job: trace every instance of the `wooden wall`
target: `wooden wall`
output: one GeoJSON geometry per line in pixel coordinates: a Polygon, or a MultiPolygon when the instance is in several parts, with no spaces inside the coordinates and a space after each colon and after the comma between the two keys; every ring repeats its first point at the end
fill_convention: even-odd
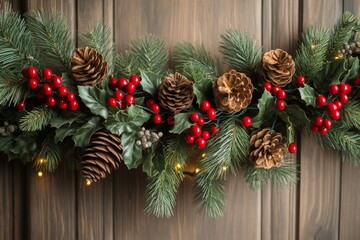
{"type": "MultiPolygon", "coordinates": [[[[314,140],[301,133],[297,140],[302,149],[293,163],[301,163],[299,174],[301,181],[290,189],[276,189],[269,185],[261,191],[253,192],[246,187],[242,173],[230,178],[227,189],[228,199],[226,216],[219,219],[210,219],[201,214],[197,214],[192,207],[192,179],[187,177],[182,185],[178,197],[174,217],[167,219],[159,219],[143,214],[144,205],[143,198],[146,183],[144,174],[137,170],[128,171],[123,167],[104,181],[85,188],[78,173],[60,169],[55,173],[38,178],[31,168],[22,166],[18,163],[0,161],[0,240],[17,239],[69,239],[104,240],[165,239],[210,239],[293,240],[297,239],[306,240],[310,239],[325,240],[339,239],[344,240],[360,239],[360,169],[350,167],[339,154],[331,151],[321,151],[314,140]]],[[[122,51],[127,48],[129,41],[146,34],[153,33],[165,40],[170,50],[179,41],[203,42],[215,56],[219,56],[217,49],[220,34],[228,28],[234,28],[249,32],[267,50],[278,47],[294,53],[299,33],[305,28],[314,24],[327,25],[331,26],[342,12],[348,10],[360,17],[360,2],[356,0],[75,0],[12,0],[15,7],[21,11],[42,8],[47,10],[58,9],[65,14],[71,27],[75,42],[79,33],[86,31],[89,26],[101,20],[113,29],[117,50],[122,51]]]]}

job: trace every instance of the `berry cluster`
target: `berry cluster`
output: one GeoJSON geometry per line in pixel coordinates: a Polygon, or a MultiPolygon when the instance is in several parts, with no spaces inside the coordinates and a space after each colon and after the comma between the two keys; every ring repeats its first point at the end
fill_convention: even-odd
{"type": "Polygon", "coordinates": [[[331,127],[332,127],[332,123],[331,120],[327,119],[323,119],[322,117],[318,116],[314,118],[312,125],[310,125],[310,130],[315,133],[315,132],[319,132],[322,135],[326,135],[331,127]]]}
{"type": "MultiPolygon", "coordinates": [[[[62,78],[59,76],[53,75],[52,70],[48,68],[44,68],[41,75],[39,75],[37,69],[31,66],[22,70],[22,74],[27,80],[27,85],[29,89],[33,90],[37,90],[36,96],[40,100],[45,100],[48,107],[57,107],[62,110],[68,109],[74,111],[78,110],[79,104],[74,93],[70,92],[66,86],[62,85],[62,78]]],[[[18,103],[17,107],[19,110],[23,110],[25,106],[25,102],[23,101],[18,103]]]]}
{"type": "Polygon", "coordinates": [[[265,82],[263,86],[265,90],[270,91],[272,95],[276,97],[276,109],[280,111],[282,111],[285,109],[286,105],[285,101],[284,100],[286,97],[286,93],[282,88],[278,86],[274,86],[269,82],[265,82]]]}
{"type": "Polygon", "coordinates": [[[157,142],[158,142],[163,135],[163,133],[161,132],[155,133],[157,132],[151,132],[143,127],[142,127],[140,131],[137,134],[138,139],[136,141],[136,145],[140,146],[144,149],[150,148],[151,147],[157,142]]]}
{"type": "Polygon", "coordinates": [[[193,112],[190,116],[190,121],[195,124],[193,124],[189,129],[189,133],[185,136],[185,140],[188,144],[192,144],[195,143],[198,148],[201,149],[205,147],[206,146],[206,142],[211,136],[212,135],[216,135],[219,131],[218,127],[214,125],[210,127],[210,132],[206,130],[203,131],[202,128],[205,124],[205,120],[203,116],[201,115],[205,115],[208,120],[211,121],[215,119],[216,117],[216,110],[213,108],[211,108],[210,102],[206,100],[205,100],[200,104],[200,108],[203,113],[204,114],[200,114],[196,112],[193,112]]]}
{"type": "Polygon", "coordinates": [[[0,135],[3,137],[9,136],[13,133],[18,129],[18,126],[14,124],[9,124],[6,120],[3,124],[3,126],[0,126],[0,135]]]}
{"type": "Polygon", "coordinates": [[[162,122],[162,118],[160,114],[159,115],[160,111],[160,107],[158,103],[156,103],[154,99],[149,99],[146,103],[146,105],[154,114],[152,118],[153,123],[158,124],[160,124],[162,122]]]}
{"type": "Polygon", "coordinates": [[[141,80],[139,76],[135,75],[132,75],[129,80],[123,77],[119,79],[113,78],[111,78],[108,84],[108,85],[114,92],[114,93],[108,100],[108,106],[111,107],[117,107],[122,110],[126,109],[127,107],[135,104],[135,98],[133,95],[135,91],[141,80]]]}

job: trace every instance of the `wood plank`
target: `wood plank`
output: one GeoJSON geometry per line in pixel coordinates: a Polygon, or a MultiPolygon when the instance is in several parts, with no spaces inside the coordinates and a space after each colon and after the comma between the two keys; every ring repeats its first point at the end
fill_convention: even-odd
{"type": "Polygon", "coordinates": [[[309,0],[303,0],[303,13],[302,17],[303,21],[303,28],[305,29],[310,26],[315,25],[333,26],[342,13],[343,7],[343,0],[319,0],[315,1],[309,0]]]}
{"type": "Polygon", "coordinates": [[[13,213],[14,207],[13,200],[14,202],[13,195],[13,164],[8,162],[6,158],[2,153],[0,156],[0,190],[1,194],[0,201],[0,239],[2,240],[13,239],[14,235],[13,231],[14,227],[14,217],[13,213]]]}

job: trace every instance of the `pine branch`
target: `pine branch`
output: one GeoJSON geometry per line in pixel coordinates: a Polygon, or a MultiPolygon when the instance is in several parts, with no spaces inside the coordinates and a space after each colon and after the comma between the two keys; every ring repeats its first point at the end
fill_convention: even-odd
{"type": "Polygon", "coordinates": [[[52,135],[49,135],[44,141],[42,145],[41,149],[38,153],[35,159],[35,168],[38,170],[53,172],[55,171],[58,165],[61,160],[61,152],[58,144],[55,143],[52,135]]]}
{"type": "Polygon", "coordinates": [[[96,26],[87,33],[81,35],[81,40],[84,44],[84,45],[89,47],[94,48],[102,54],[104,58],[107,62],[109,67],[109,75],[111,75],[113,71],[113,61],[115,49],[113,42],[112,34],[111,30],[102,23],[98,23],[96,26]]]}
{"type": "Polygon", "coordinates": [[[257,45],[255,40],[249,36],[244,34],[239,31],[235,30],[228,30],[225,34],[221,35],[222,41],[220,44],[220,51],[224,56],[225,63],[232,69],[234,69],[245,74],[254,80],[255,80],[258,74],[258,68],[261,61],[261,48],[257,45]]]}
{"type": "Polygon", "coordinates": [[[5,68],[15,72],[20,72],[24,65],[28,62],[32,60],[34,52],[33,44],[30,33],[26,28],[25,23],[18,12],[13,11],[10,4],[5,3],[3,8],[0,12],[0,63],[2,68],[5,69],[5,68]]]}
{"type": "Polygon", "coordinates": [[[53,110],[45,106],[41,107],[35,107],[31,112],[27,112],[26,115],[21,118],[19,122],[19,126],[22,131],[36,131],[44,129],[49,123],[52,118],[54,117],[55,113],[53,110]]]}
{"type": "Polygon", "coordinates": [[[301,40],[299,45],[299,49],[296,53],[295,63],[296,69],[296,75],[298,76],[302,75],[307,77],[308,81],[312,81],[315,76],[321,71],[324,65],[326,60],[326,56],[327,48],[329,44],[329,33],[327,29],[318,27],[311,27],[305,31],[302,35],[301,40]]]}
{"type": "Polygon", "coordinates": [[[335,26],[330,38],[329,45],[327,53],[327,59],[329,60],[333,60],[334,56],[336,55],[338,50],[342,49],[345,42],[348,42],[351,37],[354,33],[354,29],[358,26],[358,20],[353,14],[349,12],[345,12],[340,18],[337,22],[335,26]]]}
{"type": "Polygon", "coordinates": [[[5,106],[13,106],[20,102],[24,97],[26,90],[25,86],[24,85],[24,81],[22,77],[11,73],[8,71],[1,69],[0,72],[0,105],[5,106]]]}
{"type": "Polygon", "coordinates": [[[137,73],[138,73],[138,68],[137,70],[138,64],[138,60],[136,56],[133,52],[127,51],[123,54],[118,54],[115,59],[115,72],[120,75],[118,76],[123,76],[127,78],[129,78],[132,74],[137,73]]]}
{"type": "Polygon", "coordinates": [[[344,105],[342,112],[343,116],[343,120],[341,122],[348,128],[355,128],[359,130],[360,132],[360,102],[356,101],[349,101],[348,103],[344,105]]]}
{"type": "Polygon", "coordinates": [[[175,46],[174,54],[174,58],[176,63],[176,70],[182,73],[195,81],[199,81],[196,76],[192,76],[189,70],[194,69],[201,70],[202,74],[202,79],[206,78],[212,80],[218,77],[218,71],[214,60],[211,56],[209,52],[207,52],[204,46],[199,44],[195,46],[191,43],[180,43],[175,46]]]}
{"type": "Polygon", "coordinates": [[[145,210],[147,213],[156,215],[158,217],[169,217],[173,215],[173,210],[175,205],[176,199],[176,194],[179,186],[184,176],[183,173],[175,168],[176,164],[184,165],[187,158],[187,151],[188,147],[186,146],[181,138],[175,138],[168,140],[164,150],[165,165],[164,169],[160,172],[155,171],[154,175],[149,178],[150,181],[147,187],[145,200],[147,205],[145,210]]]}
{"type": "Polygon", "coordinates": [[[46,66],[57,70],[58,73],[65,72],[69,68],[70,60],[74,48],[71,37],[70,32],[67,26],[65,18],[60,12],[53,13],[49,15],[46,15],[40,11],[35,11],[26,15],[27,22],[27,26],[32,33],[33,41],[40,55],[40,59],[46,64],[46,66]]]}
{"type": "Polygon", "coordinates": [[[141,69],[147,71],[153,72],[161,75],[164,71],[164,69],[168,61],[168,53],[165,42],[156,37],[152,35],[149,35],[132,42],[131,47],[131,52],[135,55],[137,59],[136,61],[138,64],[136,73],[138,73],[138,69],[141,69]]]}

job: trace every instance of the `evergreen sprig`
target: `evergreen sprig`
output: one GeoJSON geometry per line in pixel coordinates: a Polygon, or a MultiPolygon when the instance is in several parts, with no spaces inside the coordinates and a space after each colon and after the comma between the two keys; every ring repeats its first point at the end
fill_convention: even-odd
{"type": "Polygon", "coordinates": [[[176,194],[179,186],[184,176],[182,172],[175,168],[176,164],[181,164],[179,165],[184,166],[188,156],[188,148],[183,141],[182,138],[173,138],[168,141],[164,149],[164,157],[165,165],[164,169],[160,172],[156,171],[153,176],[149,177],[149,183],[147,187],[145,200],[147,204],[145,211],[150,214],[154,214],[158,217],[169,217],[173,215],[173,210],[175,205],[176,199],[176,194]]]}
{"type": "Polygon", "coordinates": [[[109,67],[109,73],[110,75],[113,71],[113,60],[115,48],[113,42],[112,31],[102,23],[99,23],[87,33],[81,35],[81,40],[84,44],[85,46],[89,47],[94,48],[102,54],[104,58],[107,62],[109,67]]]}
{"type": "Polygon", "coordinates": [[[24,85],[24,81],[22,77],[18,75],[14,74],[9,71],[2,69],[0,71],[0,105],[5,106],[13,106],[20,102],[22,100],[23,100],[26,89],[24,85]]]}
{"type": "Polygon", "coordinates": [[[26,28],[25,23],[20,14],[12,9],[10,4],[4,3],[4,8],[0,10],[0,60],[1,68],[4,69],[6,68],[19,73],[26,63],[31,62],[33,58],[34,51],[33,44],[30,33],[26,28]]]}
{"type": "Polygon", "coordinates": [[[122,54],[123,53],[117,54],[117,55],[115,59],[115,72],[119,74],[121,76],[128,78],[133,74],[138,72],[138,68],[137,70],[138,65],[138,61],[137,57],[134,53],[130,51],[126,51],[126,52],[122,54]]]}
{"type": "Polygon", "coordinates": [[[19,122],[19,126],[22,131],[38,131],[44,129],[49,123],[55,114],[55,112],[51,109],[46,106],[41,106],[43,107],[35,107],[32,111],[28,112],[21,118],[19,122]]]}
{"type": "Polygon", "coordinates": [[[54,142],[53,135],[49,135],[44,141],[42,144],[41,149],[38,153],[36,158],[35,159],[35,168],[38,170],[43,171],[54,172],[56,169],[58,165],[61,160],[61,152],[59,146],[59,145],[54,142]]]}
{"type": "Polygon", "coordinates": [[[315,76],[321,71],[325,63],[326,59],[326,53],[328,48],[330,36],[329,37],[329,32],[327,29],[319,27],[311,27],[302,34],[299,46],[299,50],[297,50],[295,59],[296,73],[297,76],[306,76],[308,82],[312,81],[315,76]]]}
{"type": "Polygon", "coordinates": [[[50,67],[55,71],[59,73],[65,72],[69,69],[70,60],[74,47],[70,32],[66,23],[66,19],[60,12],[56,12],[51,14],[45,14],[40,11],[33,11],[26,15],[27,22],[27,26],[30,30],[33,38],[32,43],[36,46],[39,56],[38,56],[42,63],[46,64],[46,67],[50,67]]]}
{"type": "Polygon", "coordinates": [[[342,121],[347,127],[348,128],[356,128],[359,132],[360,130],[360,102],[356,101],[349,101],[348,103],[344,105],[342,112],[344,120],[342,121]]]}
{"type": "Polygon", "coordinates": [[[258,75],[258,71],[259,65],[261,61],[261,47],[257,45],[255,40],[251,37],[236,30],[229,30],[224,34],[220,36],[222,40],[219,47],[220,51],[224,56],[225,63],[231,68],[243,73],[255,80],[258,75]]]}

